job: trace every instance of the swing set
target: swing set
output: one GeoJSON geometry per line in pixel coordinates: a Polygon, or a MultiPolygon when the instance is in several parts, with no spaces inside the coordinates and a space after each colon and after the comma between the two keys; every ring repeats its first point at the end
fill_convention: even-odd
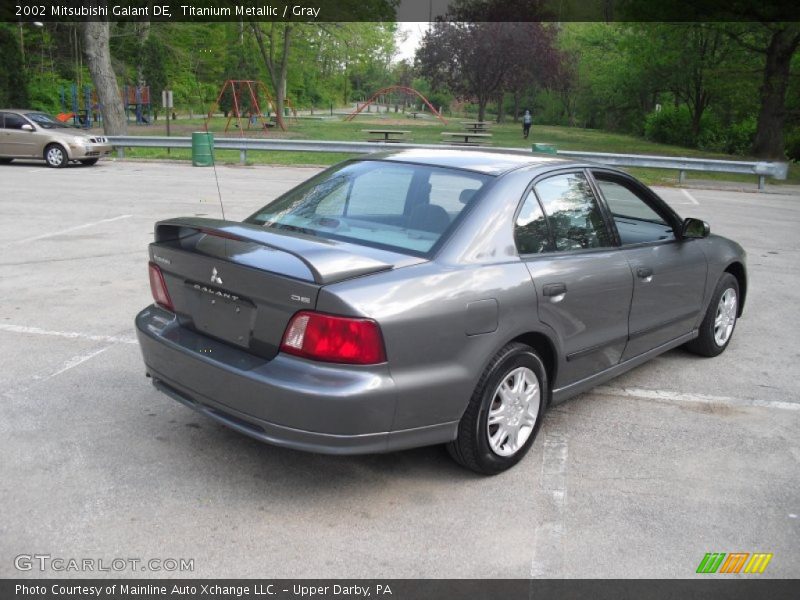
{"type": "Polygon", "coordinates": [[[230,93],[232,108],[228,113],[225,131],[227,133],[233,120],[236,122],[236,127],[244,137],[243,117],[246,121],[248,130],[258,122],[262,131],[266,132],[272,125],[270,121],[270,113],[275,113],[275,123],[284,131],[288,130],[283,116],[288,116],[289,110],[296,122],[297,114],[289,99],[285,98],[285,107],[286,115],[279,115],[274,101],[266,85],[262,81],[248,80],[225,80],[216,101],[209,110],[205,123],[207,128],[209,121],[219,109],[226,91],[230,93]],[[262,104],[268,111],[266,116],[262,110],[262,104]],[[259,102],[259,95],[264,99],[264,103],[259,102]]]}

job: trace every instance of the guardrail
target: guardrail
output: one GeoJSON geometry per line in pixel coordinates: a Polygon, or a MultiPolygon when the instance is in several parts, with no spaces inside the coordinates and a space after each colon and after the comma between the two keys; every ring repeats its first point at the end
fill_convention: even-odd
{"type": "MultiPolygon", "coordinates": [[[[679,174],[679,182],[684,183],[686,171],[732,173],[754,175],[758,177],[758,190],[764,190],[766,176],[781,180],[786,179],[788,172],[788,164],[784,162],[756,161],[741,161],[695,158],[571,151],[557,151],[559,156],[611,165],[631,167],[644,167],[677,170],[679,174]]],[[[214,137],[214,148],[221,150],[239,150],[242,165],[246,162],[248,151],[294,151],[313,152],[368,153],[390,149],[440,149],[445,148],[464,149],[460,147],[441,144],[423,144],[337,141],[288,140],[214,137]]],[[[109,141],[117,148],[118,156],[124,159],[124,147],[176,148],[191,148],[191,137],[108,136],[109,141]]],[[[492,147],[487,149],[530,155],[526,149],[492,147]]]]}

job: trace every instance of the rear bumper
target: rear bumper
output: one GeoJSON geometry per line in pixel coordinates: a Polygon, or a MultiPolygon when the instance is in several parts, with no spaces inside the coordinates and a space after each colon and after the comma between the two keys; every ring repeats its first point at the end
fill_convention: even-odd
{"type": "Polygon", "coordinates": [[[280,354],[268,361],[180,326],[173,314],[151,305],[136,316],[136,328],[147,371],[158,389],[187,406],[235,430],[265,442],[294,449],[331,454],[359,454],[384,452],[445,442],[455,438],[457,422],[440,424],[392,432],[397,393],[387,366],[355,367],[321,365],[298,358],[280,354]]]}

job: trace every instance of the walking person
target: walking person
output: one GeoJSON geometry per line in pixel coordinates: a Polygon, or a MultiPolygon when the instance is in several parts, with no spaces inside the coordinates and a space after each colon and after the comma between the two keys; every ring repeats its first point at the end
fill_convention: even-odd
{"type": "Polygon", "coordinates": [[[532,116],[529,110],[526,109],[523,116],[522,120],[523,126],[523,135],[524,139],[527,139],[529,134],[532,123],[532,116]]]}

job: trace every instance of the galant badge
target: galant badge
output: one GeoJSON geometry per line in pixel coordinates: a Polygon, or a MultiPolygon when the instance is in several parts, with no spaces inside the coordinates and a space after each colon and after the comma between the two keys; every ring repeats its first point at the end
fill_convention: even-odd
{"type": "Polygon", "coordinates": [[[223,283],[221,277],[219,277],[217,268],[215,267],[214,267],[211,274],[210,281],[218,285],[222,285],[223,283]]]}

